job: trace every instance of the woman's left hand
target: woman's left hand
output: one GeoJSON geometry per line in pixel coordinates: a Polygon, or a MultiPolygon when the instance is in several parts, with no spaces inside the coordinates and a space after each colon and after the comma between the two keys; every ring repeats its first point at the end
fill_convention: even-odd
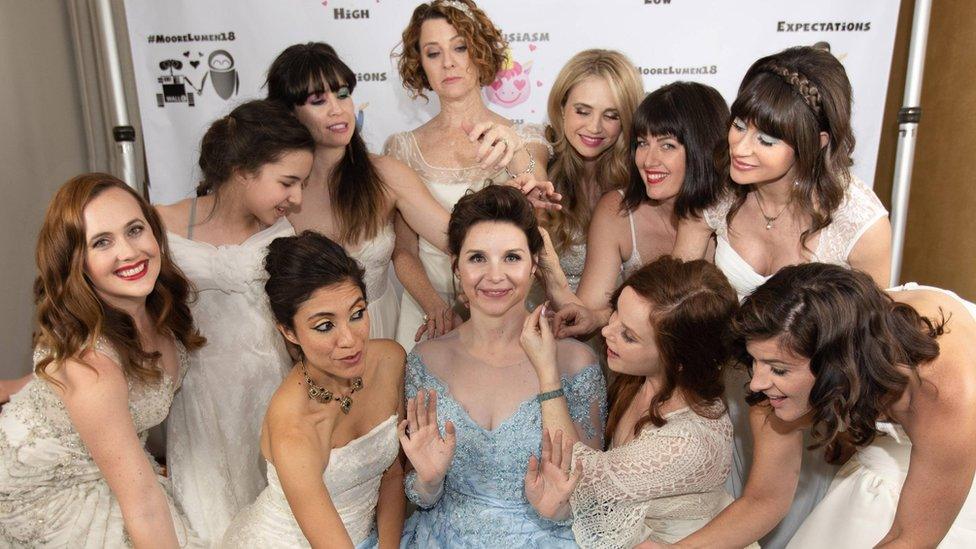
{"type": "Polygon", "coordinates": [[[560,210],[562,207],[560,202],[562,195],[556,191],[553,183],[549,181],[543,181],[537,180],[533,174],[527,173],[523,173],[514,178],[507,180],[504,185],[511,186],[519,189],[526,197],[535,208],[546,210],[560,210]]]}
{"type": "Polygon", "coordinates": [[[468,138],[472,143],[481,141],[476,155],[476,159],[482,168],[488,170],[499,170],[508,166],[517,151],[524,149],[524,144],[512,127],[493,122],[484,122],[473,125],[465,121],[461,127],[467,134],[468,138]]]}
{"type": "Polygon", "coordinates": [[[570,497],[584,475],[582,462],[577,459],[575,468],[571,470],[573,451],[572,439],[563,437],[562,431],[558,431],[551,439],[548,429],[543,429],[541,460],[531,455],[524,479],[524,489],[526,498],[542,517],[552,520],[562,520],[571,516],[570,497]]]}
{"type": "Polygon", "coordinates": [[[556,364],[556,342],[549,324],[549,319],[547,314],[548,302],[538,306],[525,320],[520,338],[520,344],[533,365],[539,378],[540,385],[550,382],[555,383],[559,382],[556,364]]]}

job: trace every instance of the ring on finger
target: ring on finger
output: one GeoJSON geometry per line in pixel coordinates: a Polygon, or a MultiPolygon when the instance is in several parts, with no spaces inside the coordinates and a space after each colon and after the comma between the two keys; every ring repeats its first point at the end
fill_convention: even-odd
{"type": "Polygon", "coordinates": [[[430,319],[428,314],[426,313],[425,312],[422,319],[424,323],[430,322],[429,321],[430,319]]]}

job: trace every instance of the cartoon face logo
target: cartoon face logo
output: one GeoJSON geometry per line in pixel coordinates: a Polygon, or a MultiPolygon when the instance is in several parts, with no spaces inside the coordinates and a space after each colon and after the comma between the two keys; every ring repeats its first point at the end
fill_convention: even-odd
{"type": "Polygon", "coordinates": [[[208,59],[209,73],[210,81],[217,95],[223,99],[227,100],[238,92],[240,83],[238,73],[234,66],[234,60],[230,53],[225,50],[216,50],[210,54],[208,59]]]}
{"type": "Polygon", "coordinates": [[[530,96],[532,87],[529,78],[532,62],[530,61],[523,65],[511,58],[511,51],[506,53],[506,58],[501,70],[497,73],[496,78],[484,91],[485,99],[489,102],[508,108],[524,103],[530,96]]]}

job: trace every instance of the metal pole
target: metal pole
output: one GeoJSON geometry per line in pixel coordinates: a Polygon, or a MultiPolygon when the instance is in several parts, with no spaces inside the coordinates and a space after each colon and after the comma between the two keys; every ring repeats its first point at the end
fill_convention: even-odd
{"type": "Polygon", "coordinates": [[[113,119],[112,133],[115,144],[115,152],[111,171],[130,186],[141,192],[136,172],[135,149],[135,131],[129,121],[120,60],[118,50],[113,13],[110,0],[95,0],[94,6],[100,45],[105,63],[107,82],[108,101],[113,119]]]}
{"type": "Polygon", "coordinates": [[[916,0],[914,11],[903,105],[899,112],[899,136],[897,144],[891,204],[892,246],[892,264],[890,285],[895,286],[899,283],[903,259],[904,243],[908,212],[908,207],[918,125],[921,115],[920,103],[923,73],[932,2],[931,0],[916,0]]]}

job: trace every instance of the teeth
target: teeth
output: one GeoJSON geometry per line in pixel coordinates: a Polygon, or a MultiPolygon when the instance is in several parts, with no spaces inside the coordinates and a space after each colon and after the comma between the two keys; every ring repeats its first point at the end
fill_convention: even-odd
{"type": "Polygon", "coordinates": [[[135,275],[141,272],[145,269],[146,265],[145,263],[140,263],[139,265],[133,268],[116,272],[123,277],[130,277],[135,275]]]}
{"type": "Polygon", "coordinates": [[[668,176],[666,175],[668,174],[647,174],[648,180],[650,182],[659,182],[668,176]]]}

